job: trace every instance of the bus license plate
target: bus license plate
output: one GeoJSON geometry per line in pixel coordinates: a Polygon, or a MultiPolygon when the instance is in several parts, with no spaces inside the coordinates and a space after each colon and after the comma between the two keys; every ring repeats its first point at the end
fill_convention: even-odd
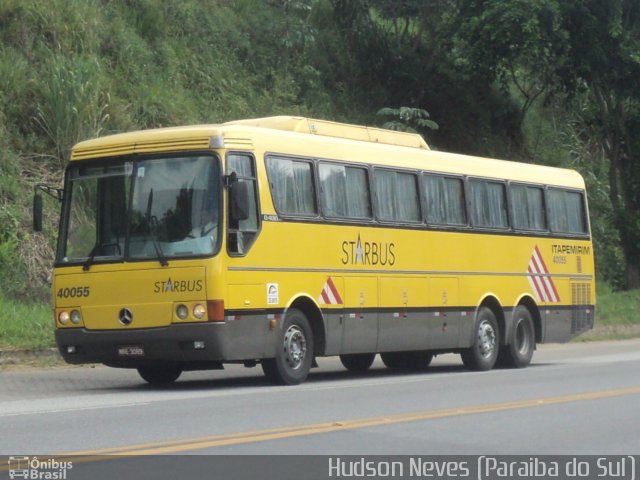
{"type": "Polygon", "coordinates": [[[128,345],[124,346],[118,346],[118,356],[144,356],[144,349],[142,345],[128,345]]]}

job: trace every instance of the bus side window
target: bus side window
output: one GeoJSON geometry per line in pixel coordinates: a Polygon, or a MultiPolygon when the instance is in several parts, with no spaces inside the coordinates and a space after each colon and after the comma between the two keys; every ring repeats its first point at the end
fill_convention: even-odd
{"type": "Polygon", "coordinates": [[[354,167],[337,164],[321,162],[319,166],[319,171],[321,190],[321,197],[324,214],[328,217],[337,218],[360,219],[371,219],[372,215],[367,169],[359,167],[354,167]]]}
{"type": "Polygon", "coordinates": [[[425,174],[422,176],[423,182],[423,189],[425,197],[427,223],[436,225],[463,226],[467,223],[465,204],[464,186],[461,178],[447,177],[441,175],[425,174]]]}
{"type": "Polygon", "coordinates": [[[402,223],[416,223],[421,221],[421,215],[416,174],[391,170],[375,168],[374,172],[375,198],[375,204],[377,216],[380,220],[402,223]]]}
{"type": "Polygon", "coordinates": [[[515,229],[526,230],[543,231],[547,228],[545,215],[544,192],[541,187],[518,184],[511,184],[509,189],[512,209],[512,216],[513,226],[515,229]]]}
{"type": "Polygon", "coordinates": [[[470,192],[470,214],[472,225],[485,228],[508,228],[508,222],[505,192],[505,185],[501,182],[476,179],[469,180],[470,192]]]}
{"type": "Polygon", "coordinates": [[[259,228],[257,194],[257,185],[255,171],[255,164],[252,156],[240,154],[229,154],[227,157],[226,174],[236,173],[238,181],[244,183],[248,191],[249,202],[248,207],[248,215],[246,219],[232,221],[230,213],[227,215],[228,221],[228,234],[227,241],[229,253],[233,255],[245,255],[255,240],[259,228]]]}
{"type": "Polygon", "coordinates": [[[581,192],[564,190],[553,188],[547,189],[547,196],[550,218],[549,222],[551,231],[555,233],[578,234],[588,234],[583,196],[581,192]]]}
{"type": "Polygon", "coordinates": [[[316,217],[318,212],[315,197],[313,165],[310,161],[302,159],[285,158],[270,156],[266,158],[266,167],[274,206],[279,215],[316,217]]]}

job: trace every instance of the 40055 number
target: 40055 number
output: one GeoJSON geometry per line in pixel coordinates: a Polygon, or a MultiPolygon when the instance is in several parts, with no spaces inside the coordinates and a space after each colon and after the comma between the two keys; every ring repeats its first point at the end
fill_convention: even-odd
{"type": "Polygon", "coordinates": [[[62,288],[58,289],[57,294],[57,298],[77,298],[88,297],[90,294],[90,286],[80,286],[78,287],[74,287],[62,288]]]}

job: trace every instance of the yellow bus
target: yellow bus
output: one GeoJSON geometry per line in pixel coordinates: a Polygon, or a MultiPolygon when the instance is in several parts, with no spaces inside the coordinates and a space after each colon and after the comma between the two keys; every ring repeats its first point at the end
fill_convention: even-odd
{"type": "Polygon", "coordinates": [[[278,385],[304,382],[317,356],[339,356],[347,370],[366,371],[378,353],[389,369],[425,369],[435,354],[458,352],[467,368],[486,371],[498,364],[522,368],[530,363],[537,342],[563,342],[593,327],[595,300],[594,265],[584,181],[576,171],[433,151],[419,135],[297,117],[281,116],[209,125],[159,129],[119,134],[82,142],[74,147],[65,173],[60,230],[52,284],[56,341],[63,358],[70,363],[102,363],[111,367],[136,368],[144,380],[154,384],[173,383],[183,371],[222,368],[225,363],[260,364],[267,378],[278,385]]]}

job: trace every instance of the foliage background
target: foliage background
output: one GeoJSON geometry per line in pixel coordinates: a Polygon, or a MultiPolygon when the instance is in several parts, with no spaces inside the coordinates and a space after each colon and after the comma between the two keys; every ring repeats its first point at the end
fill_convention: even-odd
{"type": "MultiPolygon", "coordinates": [[[[81,139],[128,130],[283,114],[292,114],[379,126],[386,120],[375,114],[382,108],[412,107],[426,110],[439,129],[417,128],[437,149],[576,168],[587,178],[598,274],[616,289],[627,286],[624,256],[612,206],[608,160],[602,142],[592,134],[595,117],[587,84],[579,77],[559,79],[568,59],[577,58],[568,45],[570,28],[564,28],[560,3],[552,0],[485,1],[353,0],[181,0],[0,0],[0,290],[5,297],[27,302],[46,300],[58,215],[55,199],[47,202],[44,234],[32,233],[30,208],[35,183],[60,184],[70,147],[81,139]]],[[[629,214],[640,225],[637,211],[629,214]]]]}

